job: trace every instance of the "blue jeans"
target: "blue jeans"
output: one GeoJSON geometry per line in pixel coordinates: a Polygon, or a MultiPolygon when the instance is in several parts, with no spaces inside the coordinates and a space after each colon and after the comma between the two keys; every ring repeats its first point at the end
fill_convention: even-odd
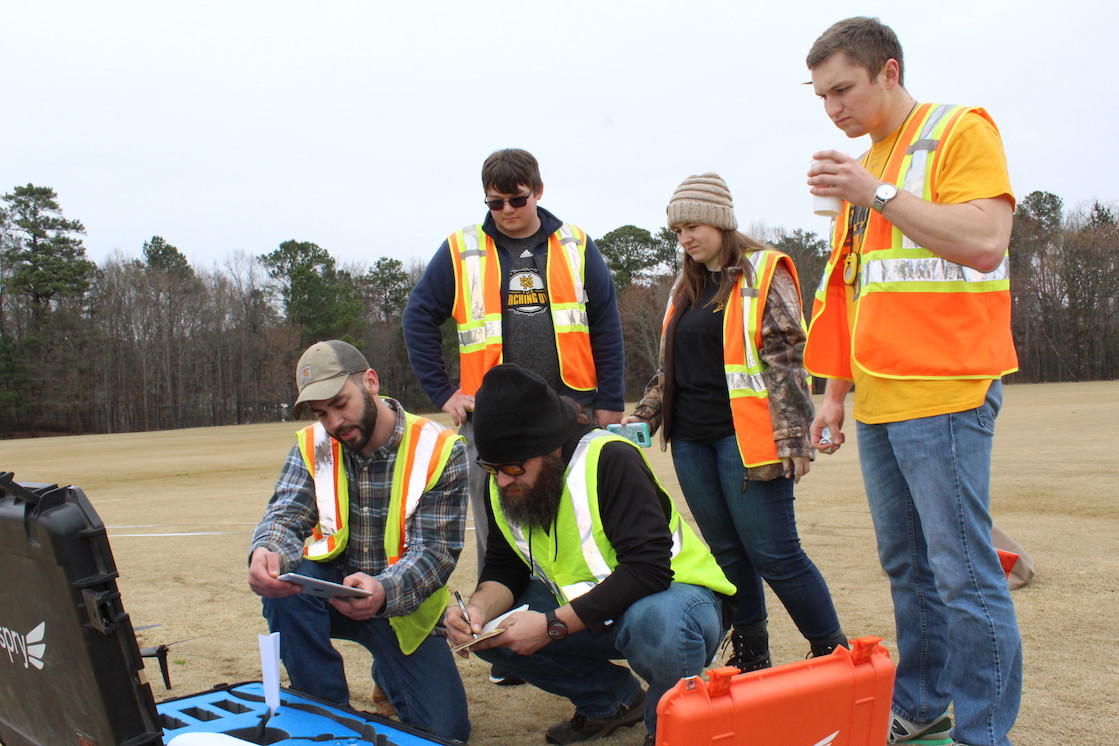
{"type": "Polygon", "coordinates": [[[1010,744],[1007,734],[1014,723],[1020,702],[1022,667],[1021,639],[1005,575],[992,542],[989,509],[990,460],[995,420],[1002,402],[1002,383],[994,380],[981,407],[956,413],[877,425],[857,424],[860,460],[881,563],[891,582],[899,656],[893,700],[894,711],[914,723],[929,723],[954,704],[955,740],[975,746],[1001,746],[1010,744]]]}
{"type": "MultiPolygon", "coordinates": [[[[305,593],[278,599],[263,598],[263,613],[271,632],[280,632],[280,651],[292,688],[343,705],[348,704],[349,694],[342,657],[332,645],[331,638],[353,640],[373,654],[372,677],[384,691],[404,723],[428,729],[440,737],[466,741],[470,733],[466,697],[459,673],[445,638],[430,636],[410,655],[404,655],[387,618],[354,621],[336,611],[327,601],[305,593]]],[[[296,572],[334,582],[342,582],[341,573],[331,564],[303,560],[296,572]]]]}
{"type": "Polygon", "coordinates": [[[682,492],[702,535],[727,577],[738,588],[733,600],[733,625],[741,628],[767,619],[763,580],[773,589],[803,636],[810,641],[823,641],[839,636],[841,628],[829,591],[821,574],[802,548],[796,528],[792,479],[780,478],[769,481],[745,481],[746,473],[735,438],[731,436],[710,443],[676,439],[672,440],[672,457],[682,492]]]}
{"type": "MultiPolygon", "coordinates": [[[[614,714],[620,707],[631,705],[642,688],[633,671],[648,683],[645,724],[650,733],[655,733],[657,704],[662,696],[683,677],[700,674],[715,653],[724,635],[721,602],[711,590],[704,587],[673,582],[667,590],[638,599],[603,635],[595,636],[584,630],[550,643],[531,655],[521,656],[503,647],[480,651],[477,655],[545,691],[568,698],[583,716],[601,718],[614,714]],[[630,668],[610,662],[625,658],[630,668]]],[[[531,610],[543,612],[557,607],[557,600],[543,583],[533,579],[514,605],[528,604],[531,610]]]]}
{"type": "Polygon", "coordinates": [[[488,483],[488,474],[476,464],[477,448],[474,437],[472,415],[468,415],[467,419],[457,432],[464,437],[468,463],[468,492],[475,536],[477,564],[477,572],[479,576],[484,565],[486,546],[488,539],[488,519],[486,509],[489,500],[488,483]]]}

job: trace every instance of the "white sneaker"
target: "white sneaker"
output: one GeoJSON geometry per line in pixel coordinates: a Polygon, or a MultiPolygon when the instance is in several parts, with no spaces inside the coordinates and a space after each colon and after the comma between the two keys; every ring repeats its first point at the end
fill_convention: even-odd
{"type": "Polygon", "coordinates": [[[895,714],[892,718],[887,744],[905,743],[923,746],[952,746],[954,742],[950,736],[952,725],[951,718],[946,713],[929,724],[915,724],[895,714]]]}

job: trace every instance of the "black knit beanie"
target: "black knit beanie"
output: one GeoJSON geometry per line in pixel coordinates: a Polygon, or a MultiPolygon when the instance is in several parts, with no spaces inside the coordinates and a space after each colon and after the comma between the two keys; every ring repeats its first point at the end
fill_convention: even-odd
{"type": "Polygon", "coordinates": [[[487,372],[476,394],[473,416],[473,432],[479,459],[493,463],[508,463],[546,454],[562,446],[576,427],[576,413],[539,375],[513,364],[501,364],[487,372]]]}

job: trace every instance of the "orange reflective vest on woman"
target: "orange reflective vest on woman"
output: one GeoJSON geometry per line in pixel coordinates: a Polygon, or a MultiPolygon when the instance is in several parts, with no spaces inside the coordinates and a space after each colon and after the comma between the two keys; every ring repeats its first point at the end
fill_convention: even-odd
{"type": "MultiPolygon", "coordinates": [[[[762,342],[762,320],[769,289],[777,266],[783,263],[800,292],[795,265],[787,255],[773,250],[757,250],[745,255],[753,270],[753,282],[747,283],[744,274],[740,274],[726,301],[723,316],[723,345],[724,369],[736,439],[744,466],[750,468],[779,462],[768,401],[769,393],[762,373],[767,367],[760,354],[762,342]]],[[[662,329],[662,338],[673,315],[674,304],[671,296],[662,329]]]]}
{"type": "MultiPolygon", "coordinates": [[[[468,226],[448,237],[455,281],[455,297],[452,314],[457,324],[460,359],[460,388],[465,395],[475,395],[485,373],[503,360],[502,316],[500,264],[494,239],[484,232],[482,225],[468,226]]],[[[597,382],[590,338],[584,275],[587,236],[580,228],[564,223],[548,240],[546,283],[548,291],[561,379],[568,388],[586,391],[596,389],[597,382]]]]}
{"type": "MultiPolygon", "coordinates": [[[[1017,369],[1017,360],[1010,329],[1009,261],[1006,252],[998,269],[985,273],[949,261],[917,245],[877,211],[870,210],[860,251],[852,258],[849,236],[850,204],[846,204],[833,226],[833,250],[815,297],[804,365],[814,375],[852,380],[852,364],[875,377],[899,379],[995,379],[1017,369]],[[843,265],[858,261],[853,283],[855,320],[849,324],[843,265]]],[[[971,110],[994,124],[984,109],[922,103],[904,125],[881,179],[926,201],[936,202],[939,159],[962,116],[971,110]]]]}
{"type": "MultiPolygon", "coordinates": [[[[462,437],[430,420],[404,411],[405,427],[394,464],[384,544],[388,565],[395,564],[408,550],[406,525],[424,493],[432,489],[441,477],[451,454],[454,443],[462,437]]],[[[304,555],[315,562],[335,559],[345,548],[349,534],[348,483],[340,443],[329,435],[320,422],[297,432],[297,440],[303,460],[314,480],[316,504],[319,520],[304,550],[304,555]]],[[[406,615],[389,619],[405,654],[413,652],[431,632],[445,610],[449,596],[445,585],[430,596],[413,611],[406,615]]]]}

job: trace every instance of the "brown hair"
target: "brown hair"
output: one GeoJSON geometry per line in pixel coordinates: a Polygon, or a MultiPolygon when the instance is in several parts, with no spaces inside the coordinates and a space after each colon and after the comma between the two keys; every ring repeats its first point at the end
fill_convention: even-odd
{"type": "Polygon", "coordinates": [[[845,53],[851,63],[867,70],[872,81],[879,73],[889,59],[896,59],[899,69],[899,84],[904,87],[904,76],[903,55],[901,45],[894,31],[876,18],[862,17],[853,17],[835,23],[816,39],[806,58],[807,68],[813,70],[839,51],[845,53]]]}
{"type": "Polygon", "coordinates": [[[535,194],[543,185],[537,161],[533,155],[523,149],[511,149],[498,150],[488,156],[482,167],[482,183],[485,190],[492,190],[502,194],[516,194],[522,186],[527,187],[535,194]]]}
{"type": "MultiPolygon", "coordinates": [[[[753,269],[746,257],[749,252],[772,248],[767,245],[736,230],[722,230],[723,236],[719,257],[722,268],[720,286],[710,304],[717,307],[725,304],[740,273],[744,275],[748,284],[754,282],[753,269]]],[[[677,284],[674,301],[678,303],[686,293],[692,304],[696,303],[704,291],[707,279],[706,268],[685,252],[680,280],[677,284]]]]}
{"type": "Polygon", "coordinates": [[[591,416],[591,412],[589,408],[584,406],[571,397],[563,394],[560,399],[576,413],[576,425],[587,425],[592,424],[591,416]]]}

